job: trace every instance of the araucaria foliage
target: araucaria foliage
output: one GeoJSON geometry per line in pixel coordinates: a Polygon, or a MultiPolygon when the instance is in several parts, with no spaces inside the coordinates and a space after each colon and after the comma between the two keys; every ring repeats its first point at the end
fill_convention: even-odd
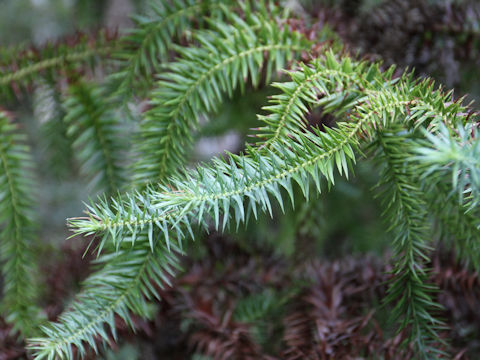
{"type": "MultiPolygon", "coordinates": [[[[180,270],[179,256],[190,253],[192,240],[213,229],[235,233],[243,223],[256,221],[263,212],[273,216],[278,206],[283,212],[301,201],[321,202],[323,193],[333,187],[340,177],[351,178],[358,161],[374,159],[381,177],[373,192],[381,199],[384,217],[391,231],[392,269],[384,302],[391,309],[390,320],[397,330],[408,334],[404,345],[412,347],[418,359],[448,357],[449,343],[441,334],[446,326],[438,316],[442,309],[437,300],[438,289],[430,280],[434,229],[452,242],[461,259],[479,268],[480,143],[477,127],[480,116],[429,79],[422,79],[351,56],[331,30],[308,26],[275,1],[179,0],[154,0],[147,15],[136,17],[136,27],[123,37],[100,34],[95,42],[81,36],[73,43],[36,50],[34,57],[26,50],[23,59],[8,58],[1,64],[0,93],[5,102],[34,88],[47,94],[55,110],[43,125],[48,149],[61,154],[53,161],[59,168],[70,166],[69,155],[78,163],[81,172],[102,195],[88,204],[85,216],[67,220],[74,235],[90,238],[97,255],[93,272],[84,280],[82,289],[56,321],[42,323],[40,309],[36,304],[40,281],[37,277],[35,256],[37,221],[35,209],[35,185],[30,150],[12,113],[0,109],[0,210],[3,289],[2,309],[35,359],[74,359],[116,341],[118,319],[135,328],[134,317],[150,318],[153,302],[161,300],[162,292],[180,270]],[[271,83],[275,93],[258,116],[258,127],[252,132],[254,139],[241,154],[227,153],[205,164],[189,165],[196,134],[228,99],[271,83]],[[319,126],[309,123],[309,116],[318,108],[335,119],[333,126],[319,126]],[[138,116],[131,109],[142,99],[148,99],[148,109],[138,116]],[[107,75],[101,79],[93,75],[99,67],[107,75]]],[[[256,319],[275,311],[275,300],[263,296],[245,305],[245,314],[256,319]]],[[[289,294],[278,303],[288,302],[289,294]]]]}

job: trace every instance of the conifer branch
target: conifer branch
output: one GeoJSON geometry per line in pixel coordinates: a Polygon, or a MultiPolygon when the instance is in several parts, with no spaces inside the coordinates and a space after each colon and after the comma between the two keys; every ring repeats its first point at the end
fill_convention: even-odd
{"type": "Polygon", "coordinates": [[[64,120],[65,113],[61,105],[61,96],[57,90],[52,85],[45,81],[40,83],[36,88],[34,94],[34,114],[36,121],[40,123],[40,128],[42,145],[45,149],[46,156],[50,171],[58,178],[62,178],[71,173],[72,169],[73,148],[71,139],[67,135],[67,126],[64,120]]]}
{"type": "Polygon", "coordinates": [[[391,281],[388,295],[384,301],[396,304],[390,318],[396,322],[400,321],[401,329],[407,328],[410,333],[409,340],[413,343],[418,354],[423,358],[429,358],[442,353],[438,348],[439,338],[438,331],[442,323],[434,318],[433,314],[441,308],[433,299],[432,293],[435,289],[434,285],[428,284],[428,271],[426,262],[429,258],[428,254],[431,250],[428,244],[428,227],[426,203],[420,188],[416,183],[414,174],[407,160],[408,154],[412,153],[409,135],[400,135],[403,129],[399,126],[390,128],[388,132],[378,133],[379,154],[377,156],[379,162],[385,164],[379,186],[384,189],[380,193],[383,199],[384,215],[395,234],[393,242],[395,254],[393,276],[391,281]]]}
{"type": "Polygon", "coordinates": [[[323,113],[334,112],[337,117],[351,110],[356,103],[366,95],[388,85],[392,81],[393,67],[382,73],[377,64],[371,64],[353,61],[348,56],[340,59],[330,50],[326,52],[325,58],[316,58],[308,65],[304,65],[289,72],[292,82],[274,83],[273,86],[280,89],[281,93],[272,97],[271,104],[263,108],[271,113],[267,116],[258,116],[266,125],[258,129],[257,136],[264,141],[263,147],[269,148],[271,144],[283,140],[287,146],[289,140],[288,134],[306,131],[307,121],[304,117],[310,107],[322,107],[323,113]]]}
{"type": "Polygon", "coordinates": [[[48,44],[41,48],[36,48],[26,49],[24,54],[18,53],[7,62],[0,65],[2,75],[0,75],[0,92],[10,96],[13,88],[16,91],[32,83],[36,75],[52,70],[56,71],[69,65],[77,67],[79,63],[84,63],[91,64],[95,59],[109,55],[116,48],[116,34],[112,34],[106,31],[89,36],[84,34],[75,35],[71,38],[55,44],[48,44]]]}
{"type": "Polygon", "coordinates": [[[133,17],[137,27],[121,40],[122,46],[120,50],[114,54],[114,58],[120,63],[120,70],[110,76],[111,80],[116,84],[115,94],[124,97],[131,95],[134,89],[138,88],[140,84],[151,81],[153,74],[158,72],[162,63],[168,59],[168,52],[172,48],[174,41],[193,26],[192,19],[202,19],[207,14],[212,17],[217,17],[222,13],[221,6],[235,3],[229,0],[180,0],[170,1],[160,0],[155,2],[151,2],[149,11],[150,17],[140,16],[133,17]]]}
{"type": "Polygon", "coordinates": [[[428,145],[415,149],[418,154],[415,158],[421,162],[425,168],[424,173],[429,176],[430,181],[440,181],[444,178],[450,178],[453,191],[457,192],[460,205],[465,206],[467,211],[472,210],[478,206],[480,201],[480,142],[478,139],[478,131],[475,114],[471,124],[467,124],[466,128],[460,123],[456,128],[450,129],[443,125],[435,136],[425,131],[425,135],[428,141],[428,145]]]}
{"type": "MultiPolygon", "coordinates": [[[[70,224],[77,235],[89,235],[104,231],[107,238],[117,245],[129,234],[128,241],[135,242],[135,235],[145,228],[157,227],[164,231],[166,244],[169,240],[169,229],[174,231],[182,224],[188,228],[197,221],[203,226],[207,226],[207,220],[211,215],[218,229],[220,222],[219,214],[223,212],[223,227],[230,221],[230,210],[235,216],[235,222],[237,226],[249,215],[257,215],[257,205],[264,211],[271,209],[268,193],[283,207],[284,201],[279,189],[285,189],[288,194],[292,194],[292,183],[296,181],[307,198],[309,188],[307,179],[311,176],[320,191],[320,175],[325,176],[329,182],[334,183],[334,168],[337,168],[340,174],[346,173],[354,160],[354,149],[357,144],[357,137],[370,117],[366,117],[357,123],[339,123],[337,129],[329,129],[325,132],[316,131],[315,135],[308,133],[301,135],[292,140],[290,149],[279,146],[263,155],[251,148],[249,157],[230,154],[226,160],[216,159],[213,165],[200,167],[182,177],[172,178],[169,184],[160,186],[160,190],[147,189],[144,193],[133,194],[114,200],[110,207],[105,200],[90,206],[88,219],[71,219],[70,224]],[[243,204],[245,199],[248,207],[243,204]]],[[[184,238],[187,234],[179,232],[180,238],[184,238]]]]}
{"type": "Polygon", "coordinates": [[[246,22],[238,17],[231,17],[232,25],[217,24],[215,30],[202,32],[197,35],[197,41],[203,46],[199,48],[176,48],[182,56],[181,60],[167,65],[169,72],[163,74],[156,90],[152,93],[153,107],[147,114],[140,127],[140,138],[137,142],[137,151],[140,159],[135,166],[136,184],[162,181],[167,176],[179,170],[179,165],[185,163],[185,154],[192,141],[192,131],[196,128],[199,116],[215,110],[223,99],[225,93],[230,96],[239,85],[243,90],[245,79],[250,76],[253,85],[258,86],[262,68],[267,68],[267,80],[274,70],[280,70],[293,55],[307,49],[311,44],[300,34],[279,28],[273,21],[256,14],[248,14],[246,22]],[[263,58],[266,52],[269,59],[263,58]]]}
{"type": "Polygon", "coordinates": [[[34,235],[33,199],[31,195],[33,186],[31,170],[32,164],[28,148],[24,143],[24,138],[10,121],[5,113],[0,112],[0,200],[1,250],[0,254],[3,279],[3,288],[2,311],[7,314],[6,319],[13,324],[15,330],[20,331],[22,336],[27,336],[31,335],[39,321],[40,310],[35,303],[38,293],[38,283],[36,265],[34,257],[34,246],[32,242],[34,235]]]}
{"type": "Polygon", "coordinates": [[[97,353],[99,343],[107,343],[116,339],[115,316],[119,316],[126,323],[133,328],[131,317],[131,311],[145,318],[150,317],[151,310],[147,301],[155,298],[159,299],[158,289],[170,285],[170,278],[179,267],[176,254],[182,251],[175,242],[171,241],[169,251],[161,244],[156,244],[153,251],[149,246],[147,241],[139,241],[135,248],[126,247],[114,254],[104,254],[95,262],[99,270],[86,279],[83,285],[84,290],[61,316],[59,322],[50,324],[41,328],[45,336],[38,338],[29,339],[29,348],[35,352],[35,359],[44,359],[53,360],[59,358],[73,359],[75,354],[83,358],[90,347],[97,353]]]}
{"type": "Polygon", "coordinates": [[[478,271],[480,267],[480,216],[478,209],[469,209],[467,206],[459,204],[459,200],[454,190],[452,192],[452,185],[450,181],[431,182],[426,180],[423,189],[424,193],[428,194],[427,198],[429,210],[434,217],[438,220],[437,231],[439,231],[441,240],[457,254],[457,258],[459,262],[478,271]]]}
{"type": "Polygon", "coordinates": [[[73,146],[76,150],[74,154],[81,166],[81,170],[91,178],[91,186],[99,188],[109,194],[114,194],[122,185],[126,179],[121,166],[121,154],[123,147],[118,121],[112,113],[110,108],[105,102],[102,88],[87,83],[75,83],[70,86],[68,96],[63,104],[66,114],[64,120],[68,125],[67,134],[73,141],[73,146]]]}
{"type": "MultiPolygon", "coordinates": [[[[166,280],[164,273],[169,272],[177,265],[175,256],[164,251],[160,254],[145,251],[140,245],[132,250],[127,249],[120,253],[115,254],[110,247],[105,250],[105,254],[97,260],[96,272],[86,279],[83,292],[77,296],[69,309],[63,313],[58,323],[42,328],[45,338],[30,339],[30,347],[37,351],[37,358],[54,359],[60,357],[72,358],[76,350],[82,358],[87,353],[87,345],[97,351],[97,341],[106,342],[110,340],[109,328],[115,337],[115,313],[132,326],[129,315],[131,310],[147,318],[149,308],[144,296],[150,298],[157,295],[152,286],[147,285],[147,281],[154,281],[160,287],[166,280]],[[153,278],[152,272],[158,275],[153,278]]],[[[82,170],[92,178],[92,183],[110,195],[118,191],[125,179],[121,165],[122,139],[119,132],[119,124],[104,99],[103,88],[79,82],[71,85],[64,106],[66,112],[65,121],[68,126],[67,133],[72,139],[76,151],[75,155],[82,166],[82,170]]]]}
{"type": "Polygon", "coordinates": [[[476,114],[473,114],[472,121],[465,126],[459,124],[456,128],[452,129],[442,126],[439,133],[435,136],[427,132],[425,134],[427,141],[419,145],[414,149],[416,155],[412,157],[412,162],[417,163],[418,171],[423,174],[424,190],[425,194],[435,194],[429,198],[431,212],[440,220],[442,234],[448,239],[452,239],[460,261],[471,265],[477,270],[480,266],[480,240],[480,224],[478,210],[478,204],[480,200],[480,143],[478,136],[476,114]]]}

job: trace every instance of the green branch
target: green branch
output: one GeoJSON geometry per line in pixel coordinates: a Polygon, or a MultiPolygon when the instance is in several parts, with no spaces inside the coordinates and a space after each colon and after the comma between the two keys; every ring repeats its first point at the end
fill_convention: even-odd
{"type": "Polygon", "coordinates": [[[215,110],[223,99],[225,93],[231,95],[238,85],[243,89],[245,80],[249,75],[254,86],[258,85],[262,68],[268,69],[267,80],[274,69],[280,70],[293,55],[309,48],[311,44],[301,35],[278,27],[275,22],[258,15],[250,14],[247,22],[237,17],[231,19],[232,25],[217,25],[217,29],[197,34],[197,41],[203,46],[199,48],[178,48],[183,59],[167,65],[170,71],[163,74],[156,90],[152,93],[153,107],[147,114],[140,127],[140,137],[136,144],[139,161],[135,164],[136,184],[144,186],[148,183],[162,181],[169,175],[178,171],[185,162],[186,152],[192,142],[192,133],[197,126],[199,116],[215,110]],[[263,58],[266,52],[269,59],[263,58]]]}
{"type": "Polygon", "coordinates": [[[39,73],[50,68],[60,67],[62,65],[72,62],[84,61],[94,56],[104,55],[109,53],[113,48],[108,48],[96,49],[90,49],[75,53],[71,53],[64,55],[57,56],[52,58],[43,60],[9,73],[0,77],[0,86],[8,85],[13,82],[17,82],[30,75],[39,73]]]}
{"type": "Polygon", "coordinates": [[[428,282],[428,274],[427,263],[431,249],[427,244],[430,240],[426,203],[415,176],[409,163],[406,159],[411,152],[411,139],[406,135],[400,135],[404,128],[396,126],[389,130],[378,134],[379,153],[376,157],[379,163],[384,164],[381,181],[379,185],[382,189],[381,193],[385,210],[384,214],[395,234],[393,243],[395,254],[394,268],[386,302],[396,303],[390,318],[394,321],[401,321],[401,329],[408,327],[410,334],[409,340],[414,343],[417,353],[424,358],[428,358],[442,353],[438,346],[441,341],[437,331],[441,328],[442,323],[434,318],[433,314],[442,308],[435,302],[432,295],[436,288],[428,282]]]}
{"type": "Polygon", "coordinates": [[[19,330],[23,336],[31,335],[39,321],[39,310],[35,304],[38,291],[38,280],[36,276],[36,270],[32,240],[34,236],[34,227],[32,209],[33,200],[31,196],[32,182],[31,171],[31,161],[28,148],[21,144],[25,139],[15,131],[15,126],[9,123],[7,116],[0,112],[0,166],[1,170],[0,181],[0,208],[2,229],[1,234],[1,261],[4,284],[2,304],[2,311],[7,313],[7,320],[14,325],[14,329],[19,330]]]}
{"type": "Polygon", "coordinates": [[[14,87],[22,88],[30,84],[35,81],[37,75],[52,70],[57,71],[68,66],[78,67],[79,64],[91,64],[94,59],[107,56],[118,47],[117,39],[106,31],[101,31],[92,36],[82,35],[53,44],[47,44],[43,47],[38,49],[27,49],[23,51],[19,50],[15,57],[8,60],[11,62],[0,65],[2,72],[0,76],[0,91],[10,94],[14,87]]]}
{"type": "Polygon", "coordinates": [[[154,283],[161,288],[170,284],[170,278],[179,267],[177,256],[172,252],[181,253],[181,249],[172,242],[170,252],[159,243],[152,252],[146,241],[140,241],[138,246],[133,249],[123,249],[114,254],[104,255],[96,261],[99,270],[86,279],[83,285],[84,291],[76,297],[74,302],[67,311],[62,314],[58,322],[41,328],[45,336],[41,338],[33,338],[29,340],[29,348],[35,352],[35,359],[44,359],[53,360],[59,357],[73,359],[74,345],[81,357],[85,357],[88,347],[93,348],[97,352],[99,342],[109,342],[110,330],[116,339],[115,315],[122,319],[133,328],[130,311],[146,318],[150,317],[151,312],[147,300],[160,297],[157,291],[150,283],[154,283]]]}
{"type": "Polygon", "coordinates": [[[190,0],[177,0],[170,2],[158,0],[158,4],[151,2],[149,13],[154,15],[150,18],[138,16],[135,19],[137,27],[130,32],[126,37],[122,38],[122,49],[113,56],[120,64],[120,70],[110,76],[115,84],[115,95],[128,96],[144,82],[149,82],[154,72],[158,71],[162,62],[168,59],[168,51],[172,48],[174,39],[179,37],[193,26],[192,17],[201,18],[208,13],[212,16],[219,15],[221,7],[225,4],[233,3],[229,0],[204,0],[200,1],[190,0]]]}
{"type": "Polygon", "coordinates": [[[125,180],[125,176],[121,167],[121,155],[124,146],[119,129],[119,122],[111,112],[108,105],[104,101],[104,96],[101,88],[90,84],[78,83],[70,86],[68,96],[64,102],[65,116],[64,120],[68,126],[67,135],[73,139],[73,146],[76,150],[74,154],[81,166],[81,170],[91,178],[91,186],[99,188],[109,194],[114,194],[122,185],[125,180]]]}
{"type": "Polygon", "coordinates": [[[264,141],[263,147],[269,148],[270,145],[282,140],[288,145],[288,134],[306,130],[307,122],[304,116],[311,107],[321,107],[323,112],[334,112],[337,117],[351,110],[357,102],[361,101],[366,95],[375,93],[392,82],[393,67],[382,73],[377,64],[369,64],[365,62],[354,62],[348,56],[339,60],[331,50],[325,53],[325,58],[314,59],[308,66],[303,65],[290,73],[293,81],[284,83],[276,83],[272,84],[283,92],[272,97],[271,104],[263,108],[272,113],[267,116],[258,116],[266,125],[258,129],[257,136],[264,141]]]}

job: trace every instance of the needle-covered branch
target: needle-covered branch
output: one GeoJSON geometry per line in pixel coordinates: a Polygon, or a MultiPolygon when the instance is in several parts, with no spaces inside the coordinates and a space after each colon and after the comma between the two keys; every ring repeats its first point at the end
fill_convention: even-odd
{"type": "Polygon", "coordinates": [[[32,160],[30,156],[28,147],[25,143],[25,137],[19,133],[16,127],[4,112],[0,111],[0,224],[1,228],[0,237],[0,255],[3,283],[2,313],[6,314],[6,319],[13,324],[15,330],[21,331],[22,336],[30,336],[39,322],[40,309],[36,305],[38,290],[38,282],[34,246],[35,229],[34,210],[35,202],[32,195],[33,182],[32,169],[32,160]]]}

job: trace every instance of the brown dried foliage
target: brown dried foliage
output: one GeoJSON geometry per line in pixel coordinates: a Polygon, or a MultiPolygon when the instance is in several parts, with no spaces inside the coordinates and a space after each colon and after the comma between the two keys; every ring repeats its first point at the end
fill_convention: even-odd
{"type": "Polygon", "coordinates": [[[360,49],[363,56],[384,61],[388,65],[394,64],[404,67],[415,68],[418,74],[434,75],[449,87],[459,84],[462,65],[468,62],[480,65],[480,33],[478,29],[480,22],[480,2],[473,0],[458,1],[400,0],[385,1],[367,11],[362,11],[362,5],[367,1],[357,0],[340,0],[330,7],[321,2],[310,1],[311,5],[307,7],[309,13],[316,21],[318,26],[325,24],[332,26],[335,30],[352,49],[360,49]]]}
{"type": "MultiPolygon", "coordinates": [[[[333,261],[315,259],[296,266],[264,249],[247,250],[227,238],[214,234],[206,242],[206,254],[198,260],[184,259],[185,272],[176,280],[171,288],[160,290],[162,298],[154,319],[149,321],[133,317],[137,331],[135,335],[121,320],[117,321],[120,339],[119,343],[136,342],[141,350],[142,358],[153,359],[165,357],[172,359],[185,359],[195,353],[206,355],[215,360],[232,359],[284,359],[288,360],[307,359],[365,359],[381,356],[386,360],[409,359],[413,356],[410,349],[400,346],[405,337],[384,325],[385,313],[389,311],[380,304],[385,294],[390,265],[372,257],[355,258],[351,257],[333,261]],[[289,299],[279,313],[281,317],[264,319],[267,324],[278,323],[266,333],[267,341],[260,341],[252,330],[256,324],[238,321],[234,315],[236,305],[247,296],[259,293],[268,288],[278,293],[294,287],[300,287],[300,291],[289,299]]],[[[444,316],[451,329],[443,335],[451,341],[453,354],[459,359],[474,359],[480,348],[478,340],[480,317],[477,310],[480,304],[480,279],[477,274],[468,270],[457,263],[452,255],[438,253],[432,264],[434,271],[433,280],[440,286],[439,300],[445,308],[444,316]]],[[[85,263],[79,260],[82,249],[65,246],[62,250],[65,258],[49,268],[47,303],[46,311],[51,319],[58,314],[64,305],[61,301],[73,291],[72,284],[85,276],[85,263]]],[[[23,344],[18,344],[5,323],[0,322],[0,360],[9,360],[25,358],[23,344]]],[[[89,359],[95,359],[94,354],[90,354],[89,359]]],[[[117,347],[112,339],[111,346],[117,347]]]]}

